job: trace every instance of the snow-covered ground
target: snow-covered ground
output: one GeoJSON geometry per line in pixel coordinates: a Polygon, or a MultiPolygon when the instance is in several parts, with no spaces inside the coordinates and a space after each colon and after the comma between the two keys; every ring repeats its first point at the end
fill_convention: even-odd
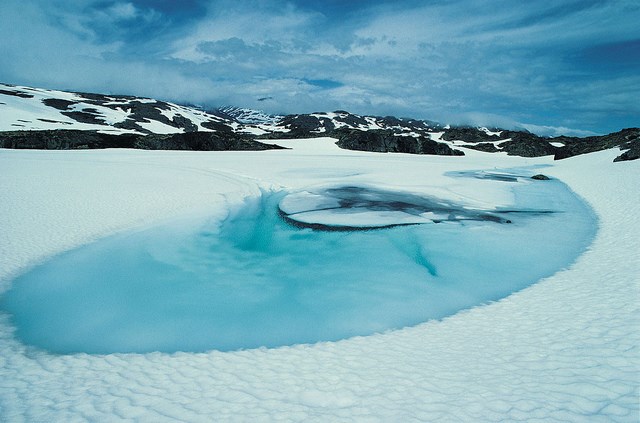
{"type": "Polygon", "coordinates": [[[593,207],[599,218],[599,230],[591,247],[570,267],[500,301],[464,311],[446,319],[386,333],[331,343],[229,352],[159,354],[52,355],[26,347],[15,340],[6,315],[0,316],[0,421],[245,421],[249,420],[322,421],[638,421],[640,366],[640,320],[638,275],[640,271],[640,198],[637,187],[640,174],[640,162],[611,163],[619,151],[606,151],[554,162],[549,158],[530,159],[468,151],[465,157],[419,156],[342,151],[329,138],[277,141],[292,150],[253,152],[191,152],[112,150],[90,151],[0,151],[0,292],[8,288],[13,277],[53,255],[112,233],[155,224],[173,217],[206,211],[224,216],[227,205],[271,187],[301,188],[339,183],[357,183],[417,192],[478,204],[506,204],[509,200],[503,191],[487,191],[485,180],[445,177],[444,172],[545,165],[539,172],[560,178],[593,207]]]}
{"type": "Polygon", "coordinates": [[[189,121],[199,131],[212,131],[206,124],[217,123],[225,124],[235,130],[240,126],[236,123],[205,112],[196,108],[158,101],[144,97],[100,96],[98,101],[93,95],[4,84],[0,83],[0,131],[69,129],[78,130],[93,130],[103,133],[117,134],[141,133],[134,129],[125,129],[114,125],[133,119],[130,124],[134,123],[134,109],[145,103],[156,108],[156,112],[167,119],[164,123],[156,117],[137,122],[138,127],[150,132],[161,134],[181,133],[185,131],[179,123],[173,122],[174,118],[189,121]],[[82,113],[93,116],[94,123],[81,122],[68,113],[82,113]]]}

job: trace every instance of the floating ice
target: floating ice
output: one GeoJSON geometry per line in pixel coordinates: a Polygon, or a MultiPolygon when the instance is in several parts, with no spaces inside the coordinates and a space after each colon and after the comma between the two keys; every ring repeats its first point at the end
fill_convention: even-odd
{"type": "MultiPolygon", "coordinates": [[[[338,187],[294,193],[267,192],[231,210],[226,221],[190,220],[123,235],[118,235],[60,255],[16,279],[0,301],[0,308],[10,313],[18,338],[25,343],[56,353],[85,352],[89,353],[230,350],[330,341],[398,328],[451,315],[460,310],[500,299],[568,265],[584,250],[594,235],[595,219],[589,208],[559,181],[535,181],[516,178],[510,182],[516,201],[509,209],[479,210],[411,193],[397,193],[363,187],[338,187]],[[316,230],[334,228],[371,230],[316,230]]],[[[490,179],[486,183],[503,183],[490,179]]]]}
{"type": "Polygon", "coordinates": [[[349,186],[325,189],[314,192],[304,191],[286,195],[279,204],[280,212],[285,220],[297,226],[328,230],[350,230],[384,228],[403,225],[462,221],[467,220],[492,221],[500,223],[511,223],[511,221],[500,215],[510,212],[499,210],[483,210],[473,209],[435,198],[406,193],[394,192],[373,188],[349,186]]]}

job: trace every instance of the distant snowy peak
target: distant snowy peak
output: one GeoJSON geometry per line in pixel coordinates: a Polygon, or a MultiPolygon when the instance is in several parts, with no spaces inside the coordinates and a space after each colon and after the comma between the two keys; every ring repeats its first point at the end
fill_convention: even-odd
{"type": "Polygon", "coordinates": [[[238,123],[256,125],[273,125],[283,118],[281,116],[275,115],[271,115],[259,110],[229,106],[225,106],[217,109],[213,113],[224,118],[237,121],[238,123]]]}
{"type": "Polygon", "coordinates": [[[308,114],[297,114],[284,116],[269,128],[264,126],[260,128],[273,132],[274,136],[278,134],[284,135],[288,138],[302,136],[335,135],[336,131],[343,130],[358,130],[362,131],[381,130],[391,131],[397,136],[422,136],[441,130],[440,125],[430,122],[420,120],[390,117],[363,116],[339,110],[332,112],[320,112],[308,114]]]}
{"type": "Polygon", "coordinates": [[[0,84],[0,131],[65,129],[94,130],[104,133],[118,134],[127,133],[148,134],[152,133],[165,134],[201,131],[236,131],[240,125],[234,121],[193,108],[147,98],[130,96],[115,96],[98,94],[69,92],[0,84]]]}
{"type": "Polygon", "coordinates": [[[270,115],[261,111],[230,106],[226,106],[211,112],[218,116],[235,121],[244,126],[239,130],[261,136],[293,138],[298,137],[304,138],[318,136],[336,136],[336,130],[359,130],[363,131],[378,130],[393,131],[395,135],[406,136],[418,136],[425,135],[430,132],[436,132],[442,129],[438,124],[421,120],[397,118],[393,117],[363,116],[340,110],[332,112],[319,112],[308,114],[270,115]]]}

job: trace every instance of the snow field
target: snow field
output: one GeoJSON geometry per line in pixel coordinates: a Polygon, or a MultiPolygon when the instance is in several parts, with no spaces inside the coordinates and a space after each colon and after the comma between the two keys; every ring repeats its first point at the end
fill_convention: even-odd
{"type": "Polygon", "coordinates": [[[560,178],[592,205],[601,222],[594,243],[571,267],[503,300],[458,313],[452,317],[378,335],[359,337],[339,342],[224,353],[131,354],[54,356],[25,347],[13,339],[7,316],[0,316],[0,416],[2,421],[245,421],[249,420],[316,421],[638,421],[639,349],[640,198],[637,191],[640,162],[611,163],[618,151],[594,153],[553,163],[549,158],[527,159],[475,152],[461,158],[339,151],[328,138],[310,142],[286,141],[294,150],[259,152],[171,152],[114,150],[45,152],[0,150],[0,290],[7,289],[12,277],[54,254],[110,234],[191,212],[224,213],[224,205],[274,185],[295,188],[351,181],[432,194],[446,198],[499,204],[507,202],[502,193],[480,193],[482,181],[451,179],[443,172],[549,164],[539,172],[560,178]]]}

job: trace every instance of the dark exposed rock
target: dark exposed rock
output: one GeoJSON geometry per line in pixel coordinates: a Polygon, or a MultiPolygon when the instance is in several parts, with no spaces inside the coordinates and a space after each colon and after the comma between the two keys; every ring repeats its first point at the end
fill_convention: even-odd
{"type": "Polygon", "coordinates": [[[202,126],[208,129],[209,129],[220,132],[230,133],[234,133],[233,128],[221,122],[215,121],[208,121],[202,123],[202,126]]]}
{"type": "Polygon", "coordinates": [[[578,155],[617,147],[628,151],[617,157],[614,161],[631,160],[639,158],[640,154],[635,146],[640,142],[640,130],[636,128],[631,128],[603,136],[594,136],[582,138],[562,136],[553,138],[541,137],[525,131],[502,131],[500,136],[490,135],[484,131],[477,128],[463,127],[453,127],[445,130],[442,140],[461,140],[472,144],[465,144],[464,147],[488,152],[504,151],[511,155],[526,157],[535,157],[549,155],[554,155],[554,159],[558,160],[578,155]],[[552,143],[564,143],[563,147],[555,147],[552,143]],[[496,145],[486,142],[504,140],[496,145]]]}
{"type": "MultiPolygon", "coordinates": [[[[150,103],[137,101],[131,101],[126,107],[130,109],[131,113],[127,120],[138,122],[157,121],[170,126],[174,126],[167,116],[164,115],[159,111],[168,109],[168,107],[163,107],[163,103],[159,102],[150,103]]],[[[138,126],[138,128],[143,130],[140,132],[150,132],[138,126]]]]}
{"type": "Polygon", "coordinates": [[[503,131],[500,137],[509,138],[511,139],[497,145],[502,151],[506,151],[510,155],[525,157],[536,157],[555,154],[557,148],[551,144],[548,139],[527,132],[513,131],[503,131]]]}
{"type": "Polygon", "coordinates": [[[312,115],[290,115],[284,117],[280,124],[291,131],[286,133],[287,138],[303,138],[311,136],[327,136],[327,134],[335,129],[335,125],[328,119],[321,119],[312,115]],[[319,128],[324,128],[324,131],[323,131],[319,128]]]}
{"type": "MultiPolygon", "coordinates": [[[[287,132],[275,131],[271,131],[273,132],[269,132],[257,136],[256,139],[266,140],[287,139],[292,139],[297,138],[292,136],[287,132]]],[[[304,136],[302,137],[298,137],[301,138],[312,138],[309,136],[304,136]]],[[[323,136],[327,136],[325,133],[323,136]]]]}
{"type": "Polygon", "coordinates": [[[78,102],[61,99],[53,98],[49,98],[47,99],[43,99],[42,102],[47,106],[55,108],[59,110],[69,110],[70,106],[74,104],[78,104],[76,103],[78,102]]]}
{"type": "Polygon", "coordinates": [[[395,138],[391,131],[375,131],[345,130],[340,136],[338,141],[336,144],[340,147],[346,149],[362,151],[383,152],[397,152],[397,143],[394,143],[393,137],[395,138]]]}
{"type": "Polygon", "coordinates": [[[487,142],[480,142],[482,143],[472,144],[465,144],[460,146],[463,147],[480,151],[494,153],[492,152],[497,152],[501,151],[500,149],[495,146],[495,144],[487,142]]]}
{"type": "Polygon", "coordinates": [[[134,134],[127,134],[117,135],[100,133],[93,131],[69,130],[44,130],[42,131],[18,131],[0,132],[0,147],[16,149],[37,149],[58,150],[81,149],[122,148],[132,148],[162,150],[193,150],[210,151],[233,150],[257,150],[282,149],[283,147],[275,145],[261,143],[246,136],[234,134],[222,134],[211,132],[195,132],[166,135],[155,134],[146,136],[134,134]]]}
{"type": "Polygon", "coordinates": [[[614,162],[624,161],[635,160],[640,158],[640,139],[637,138],[625,145],[630,148],[629,149],[614,159],[614,162]]]}
{"type": "Polygon", "coordinates": [[[266,139],[285,139],[308,138],[335,136],[334,133],[335,126],[331,120],[326,118],[320,118],[310,115],[287,115],[278,123],[278,127],[283,127],[289,131],[275,131],[259,136],[259,138],[266,139]]]}
{"type": "Polygon", "coordinates": [[[180,128],[183,128],[185,132],[194,132],[198,131],[198,126],[193,123],[192,121],[187,118],[183,116],[174,116],[172,120],[173,126],[180,128]]]}
{"type": "Polygon", "coordinates": [[[115,123],[112,126],[115,128],[123,129],[128,130],[133,130],[138,132],[148,134],[146,133],[151,133],[151,131],[149,131],[139,126],[137,122],[135,120],[131,119],[125,119],[124,121],[115,123]]]}
{"type": "Polygon", "coordinates": [[[629,150],[620,156],[613,161],[632,160],[639,158],[640,128],[628,128],[617,132],[602,136],[595,136],[583,138],[563,137],[558,137],[551,140],[561,142],[566,146],[558,148],[553,159],[558,160],[574,156],[617,147],[623,150],[629,150]],[[625,156],[625,158],[620,157],[625,156]]]}
{"type": "Polygon", "coordinates": [[[445,130],[441,138],[448,141],[461,140],[472,144],[463,145],[465,147],[481,151],[490,152],[505,151],[509,155],[513,155],[525,157],[536,157],[555,154],[557,148],[550,144],[548,139],[523,131],[501,131],[500,135],[489,134],[483,130],[478,128],[466,127],[453,127],[445,130]],[[504,140],[496,145],[489,141],[500,141],[504,140]]]}
{"type": "Polygon", "coordinates": [[[342,148],[354,150],[378,152],[396,152],[416,154],[446,155],[455,156],[461,156],[465,154],[462,151],[453,149],[446,144],[437,142],[427,137],[416,137],[398,136],[394,135],[393,131],[377,130],[362,131],[360,130],[348,130],[343,132],[336,144],[342,148]]]}
{"type": "Polygon", "coordinates": [[[492,141],[497,141],[508,137],[494,135],[490,135],[480,129],[471,127],[452,127],[445,130],[441,138],[443,140],[448,141],[459,140],[471,143],[476,143],[492,141]]]}
{"type": "Polygon", "coordinates": [[[56,124],[73,125],[73,123],[69,122],[65,122],[48,119],[40,118],[38,118],[38,120],[43,122],[56,124]]]}
{"type": "Polygon", "coordinates": [[[94,101],[98,104],[102,105],[102,103],[108,102],[116,100],[117,101],[124,101],[137,100],[141,98],[139,97],[127,95],[107,95],[94,93],[76,92],[72,92],[78,95],[85,99],[94,101]]]}
{"type": "Polygon", "coordinates": [[[336,121],[341,122],[347,125],[352,127],[356,127],[362,125],[368,125],[368,123],[364,117],[352,114],[342,110],[334,111],[337,115],[335,118],[336,121]]]}
{"type": "Polygon", "coordinates": [[[533,176],[532,175],[531,179],[538,180],[550,180],[550,178],[545,175],[541,174],[537,174],[533,176]]]}
{"type": "Polygon", "coordinates": [[[487,134],[486,132],[477,128],[461,127],[447,129],[441,138],[445,140],[461,140],[475,144],[466,144],[464,147],[487,152],[492,152],[505,151],[509,155],[513,155],[525,157],[536,157],[554,154],[558,148],[551,145],[548,139],[527,132],[519,131],[501,131],[500,136],[487,134]],[[486,141],[501,141],[497,145],[486,141]]]}
{"type": "MultiPolygon", "coordinates": [[[[99,115],[94,112],[88,111],[66,111],[61,113],[77,121],[77,122],[91,124],[104,125],[105,123],[103,119],[99,115]]],[[[84,110],[90,110],[89,108],[84,110]]]]}
{"type": "Polygon", "coordinates": [[[34,96],[28,93],[22,91],[16,90],[6,90],[0,89],[0,94],[18,97],[23,98],[33,98],[34,96]]]}
{"type": "Polygon", "coordinates": [[[254,150],[283,149],[283,147],[271,144],[266,144],[256,141],[249,137],[237,134],[210,132],[188,132],[190,133],[170,134],[154,134],[138,137],[136,141],[135,148],[159,150],[186,150],[209,151],[244,150],[254,150]]]}
{"type": "Polygon", "coordinates": [[[136,135],[119,135],[103,134],[92,131],[70,130],[44,130],[42,131],[22,131],[0,132],[0,144],[3,148],[24,149],[39,149],[56,150],[79,149],[114,148],[133,148],[134,146],[136,135]]]}

